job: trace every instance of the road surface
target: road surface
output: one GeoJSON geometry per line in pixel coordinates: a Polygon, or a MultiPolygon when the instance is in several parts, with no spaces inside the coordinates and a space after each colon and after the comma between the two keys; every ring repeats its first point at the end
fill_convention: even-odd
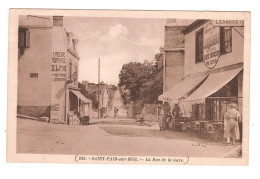
{"type": "Polygon", "coordinates": [[[41,122],[33,120],[18,118],[17,125],[17,153],[24,153],[49,154],[70,154],[74,155],[78,154],[83,155],[111,155],[144,156],[170,156],[181,157],[189,155],[191,157],[222,157],[235,147],[233,146],[225,146],[189,136],[187,133],[183,132],[161,131],[158,130],[158,124],[154,123],[150,123],[150,125],[140,125],[132,119],[115,119],[111,118],[91,120],[91,124],[87,126],[76,125],[72,126],[61,124],[53,124],[41,122]]]}

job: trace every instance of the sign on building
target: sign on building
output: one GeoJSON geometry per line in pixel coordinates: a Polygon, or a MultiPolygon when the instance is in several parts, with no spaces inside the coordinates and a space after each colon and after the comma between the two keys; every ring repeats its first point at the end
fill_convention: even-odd
{"type": "Polygon", "coordinates": [[[206,66],[211,69],[215,67],[218,61],[220,54],[220,27],[218,27],[213,25],[213,21],[209,21],[206,25],[203,36],[203,51],[204,57],[203,55],[203,60],[206,66]]]}
{"type": "Polygon", "coordinates": [[[242,20],[213,20],[212,23],[213,26],[219,26],[217,27],[223,26],[238,27],[243,27],[244,25],[244,21],[242,20]]]}

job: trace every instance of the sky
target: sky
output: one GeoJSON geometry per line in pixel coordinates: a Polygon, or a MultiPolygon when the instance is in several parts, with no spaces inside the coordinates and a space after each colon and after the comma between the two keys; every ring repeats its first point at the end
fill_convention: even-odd
{"type": "Polygon", "coordinates": [[[123,64],[133,61],[144,62],[144,60],[153,61],[155,54],[159,52],[159,47],[164,45],[164,27],[167,19],[151,19],[129,18],[94,17],[64,17],[64,26],[66,30],[73,33],[78,40],[78,53],[80,58],[79,63],[79,81],[85,80],[90,82],[97,83],[98,81],[98,58],[100,58],[100,81],[103,81],[108,84],[113,84],[117,85],[119,81],[119,74],[123,64]]]}

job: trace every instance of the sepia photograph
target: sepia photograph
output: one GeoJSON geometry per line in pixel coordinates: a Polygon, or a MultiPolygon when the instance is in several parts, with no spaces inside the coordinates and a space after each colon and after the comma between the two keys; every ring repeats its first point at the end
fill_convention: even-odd
{"type": "Polygon", "coordinates": [[[8,109],[8,130],[7,153],[9,162],[40,162],[146,164],[155,164],[180,165],[187,164],[248,165],[249,95],[250,29],[250,13],[244,12],[194,12],[188,15],[183,12],[108,11],[68,10],[49,10],[11,9],[10,14],[9,25],[9,75],[8,98],[9,102],[8,109]]]}

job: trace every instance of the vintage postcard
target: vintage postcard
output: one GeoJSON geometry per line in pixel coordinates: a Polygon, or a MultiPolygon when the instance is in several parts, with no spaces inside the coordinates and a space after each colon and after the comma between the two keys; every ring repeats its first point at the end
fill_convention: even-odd
{"type": "Polygon", "coordinates": [[[7,155],[7,162],[29,162],[117,164],[212,165],[248,165],[249,133],[249,105],[250,39],[251,17],[250,12],[145,11],[81,10],[11,9],[9,23],[9,41],[7,155]]]}

